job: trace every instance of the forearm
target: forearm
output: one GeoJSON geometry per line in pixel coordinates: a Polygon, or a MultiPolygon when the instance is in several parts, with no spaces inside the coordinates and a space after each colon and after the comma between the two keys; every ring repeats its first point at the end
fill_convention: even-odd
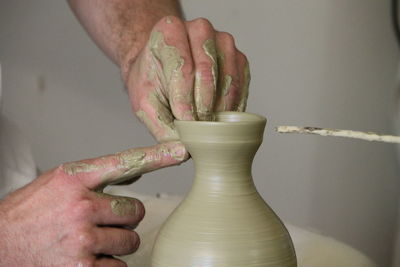
{"type": "Polygon", "coordinates": [[[181,12],[179,0],[68,0],[71,7],[77,17],[88,33],[96,43],[110,58],[113,62],[122,67],[132,61],[145,44],[148,39],[151,29],[158,20],[165,16],[172,15],[181,16],[181,12]]]}
{"type": "MultiPolygon", "coordinates": [[[[5,204],[4,200],[0,200],[0,255],[0,266],[15,266],[16,264],[17,263],[12,260],[12,256],[10,259],[9,255],[16,254],[21,252],[19,247],[10,248],[9,231],[10,221],[6,218],[8,217],[7,210],[10,210],[10,207],[5,204]]],[[[26,253],[25,256],[27,256],[26,253]]]]}

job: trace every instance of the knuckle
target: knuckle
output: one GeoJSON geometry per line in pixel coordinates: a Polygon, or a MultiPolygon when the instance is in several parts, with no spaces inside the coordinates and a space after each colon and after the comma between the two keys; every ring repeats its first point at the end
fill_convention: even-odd
{"type": "MultiPolygon", "coordinates": [[[[89,255],[93,253],[94,251],[97,240],[95,234],[86,227],[81,227],[76,229],[72,232],[71,233],[69,237],[69,242],[72,249],[71,253],[74,255],[89,255]]],[[[90,258],[84,260],[89,261],[90,261],[90,258]]]]}
{"type": "Polygon", "coordinates": [[[192,23],[193,28],[195,28],[197,32],[201,33],[202,34],[207,34],[214,31],[213,25],[212,25],[210,21],[204,18],[200,18],[193,20],[192,23]]]}
{"type": "Polygon", "coordinates": [[[81,172],[82,172],[82,168],[83,168],[89,165],[84,161],[76,161],[74,162],[70,162],[64,163],[58,166],[55,170],[55,174],[62,177],[71,177],[76,176],[74,177],[79,177],[81,172]]]}
{"type": "Polygon", "coordinates": [[[194,68],[193,63],[189,60],[185,62],[181,69],[182,72],[184,76],[188,76],[193,74],[194,68]]]}
{"type": "Polygon", "coordinates": [[[74,214],[77,219],[83,219],[91,217],[91,215],[95,213],[95,205],[92,200],[86,199],[82,199],[84,200],[81,200],[74,206],[73,211],[74,214]]]}
{"type": "Polygon", "coordinates": [[[248,60],[246,55],[240,51],[238,50],[236,51],[238,62],[239,60],[239,63],[244,65],[247,64],[248,60]]]}
{"type": "Polygon", "coordinates": [[[41,175],[42,176],[47,176],[52,178],[50,179],[54,179],[63,183],[69,183],[67,182],[71,181],[71,174],[68,173],[68,164],[70,163],[63,163],[55,168],[41,175]]]}
{"type": "Polygon", "coordinates": [[[156,24],[156,27],[164,28],[167,27],[180,27],[184,26],[184,24],[181,18],[178,17],[173,15],[169,15],[169,16],[164,17],[159,20],[156,24]]]}
{"type": "Polygon", "coordinates": [[[219,32],[218,34],[218,38],[220,38],[220,39],[224,44],[225,45],[229,47],[235,47],[235,40],[232,34],[231,34],[227,32],[219,32]]]}
{"type": "Polygon", "coordinates": [[[86,251],[92,251],[97,243],[97,239],[95,234],[92,232],[88,230],[81,230],[76,233],[76,240],[80,249],[86,251]]]}
{"type": "Polygon", "coordinates": [[[56,167],[54,171],[55,175],[60,176],[70,175],[68,174],[68,170],[70,163],[64,163],[62,164],[61,164],[57,167],[56,167]]]}

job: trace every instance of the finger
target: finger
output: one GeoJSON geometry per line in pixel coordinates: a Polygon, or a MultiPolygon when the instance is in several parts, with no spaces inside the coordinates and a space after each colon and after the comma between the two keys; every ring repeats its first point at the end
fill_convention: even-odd
{"type": "MultiPolygon", "coordinates": [[[[149,130],[158,142],[163,142],[175,140],[179,139],[178,135],[173,124],[174,118],[169,107],[168,101],[164,99],[159,91],[153,89],[149,91],[133,92],[131,98],[134,103],[136,99],[140,99],[139,104],[135,104],[134,111],[136,115],[142,123],[144,123],[149,130]]],[[[140,85],[138,86],[144,87],[144,85],[140,85]]]]}
{"type": "Polygon", "coordinates": [[[99,257],[95,262],[95,267],[127,267],[128,265],[123,261],[122,260],[111,257],[99,257]]]}
{"type": "Polygon", "coordinates": [[[217,111],[228,111],[235,110],[236,106],[239,101],[240,94],[239,87],[239,83],[240,79],[237,64],[237,51],[235,47],[234,38],[229,33],[221,32],[217,32],[216,39],[217,43],[218,59],[218,66],[219,70],[218,83],[217,95],[216,108],[217,111]]]}
{"type": "Polygon", "coordinates": [[[216,88],[218,76],[217,59],[215,32],[214,28],[208,20],[201,18],[188,22],[187,25],[188,35],[192,53],[193,60],[195,67],[194,92],[195,107],[197,114],[199,120],[211,120],[216,97],[216,88]]]}
{"type": "Polygon", "coordinates": [[[56,171],[61,172],[61,177],[66,176],[80,180],[87,188],[91,190],[104,187],[110,184],[120,183],[148,172],[169,166],[178,165],[188,158],[188,154],[182,143],[175,141],[156,145],[151,147],[135,148],[127,150],[114,154],[97,158],[62,164],[56,171]]]}
{"type": "Polygon", "coordinates": [[[114,185],[129,185],[133,183],[134,183],[141,178],[141,176],[137,176],[119,183],[115,183],[114,185]]]}
{"type": "Polygon", "coordinates": [[[245,111],[247,105],[247,101],[249,93],[249,88],[251,76],[250,77],[250,72],[249,63],[245,55],[239,51],[237,51],[237,57],[239,73],[240,81],[240,95],[236,110],[241,112],[245,111]]]}
{"type": "Polygon", "coordinates": [[[163,19],[156,24],[151,34],[149,45],[151,53],[159,63],[157,70],[162,82],[163,86],[167,91],[163,93],[168,97],[170,107],[174,116],[180,120],[194,120],[193,91],[192,93],[193,81],[193,66],[187,33],[184,23],[179,18],[172,16],[163,19]]]}
{"type": "Polygon", "coordinates": [[[143,218],[145,213],[145,209],[142,203],[138,200],[133,198],[121,196],[116,196],[108,194],[100,193],[93,193],[93,197],[95,205],[95,212],[92,218],[93,222],[98,225],[110,225],[127,226],[133,229],[143,218]]]}
{"type": "Polygon", "coordinates": [[[95,232],[96,243],[93,249],[93,254],[118,255],[118,256],[130,254],[136,251],[140,244],[140,239],[137,233],[133,231],[125,229],[120,228],[106,227],[99,227],[94,230],[95,232]]]}

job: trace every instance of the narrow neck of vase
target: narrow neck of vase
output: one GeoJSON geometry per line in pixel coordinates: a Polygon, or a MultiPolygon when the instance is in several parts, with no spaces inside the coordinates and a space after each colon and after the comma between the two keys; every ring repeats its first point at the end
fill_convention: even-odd
{"type": "Polygon", "coordinates": [[[251,182],[251,167],[253,159],[262,141],[266,120],[265,118],[255,114],[238,112],[221,112],[215,114],[215,121],[175,121],[181,140],[185,145],[194,160],[196,171],[196,179],[195,183],[205,183],[214,188],[216,186],[231,185],[237,183],[251,182]]]}

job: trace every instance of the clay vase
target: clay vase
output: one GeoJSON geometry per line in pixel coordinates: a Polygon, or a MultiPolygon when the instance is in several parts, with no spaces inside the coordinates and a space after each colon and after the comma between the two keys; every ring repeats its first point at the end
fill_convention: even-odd
{"type": "Polygon", "coordinates": [[[175,123],[182,141],[194,160],[196,175],[192,188],[186,197],[162,226],[155,243],[152,256],[152,267],[234,267],[277,266],[282,267],[291,266],[297,266],[294,248],[288,232],[279,218],[260,196],[255,187],[251,173],[252,162],[256,152],[262,142],[266,119],[259,115],[237,112],[222,112],[215,115],[215,121],[176,121],[175,123]]]}

